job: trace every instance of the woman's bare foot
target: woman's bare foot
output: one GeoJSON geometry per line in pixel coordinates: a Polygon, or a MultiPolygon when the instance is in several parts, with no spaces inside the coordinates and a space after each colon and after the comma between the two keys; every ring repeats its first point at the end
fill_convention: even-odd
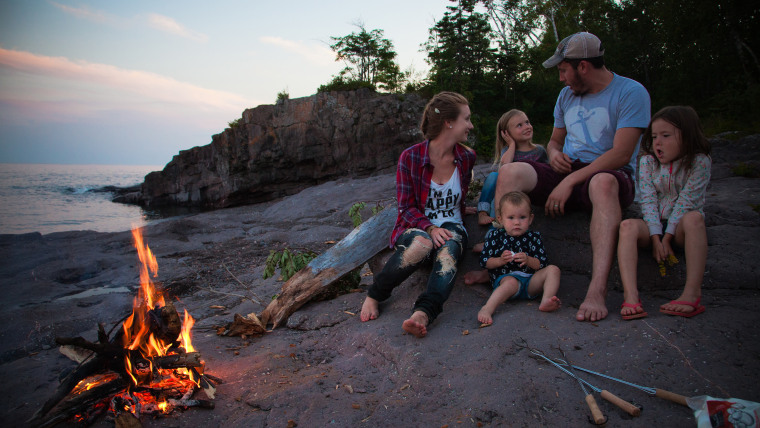
{"type": "Polygon", "coordinates": [[[470,271],[465,273],[464,280],[466,285],[470,285],[478,283],[487,283],[491,280],[488,274],[488,270],[484,269],[482,270],[470,271]]]}
{"type": "Polygon", "coordinates": [[[376,319],[379,315],[379,302],[371,297],[367,296],[362,306],[360,316],[360,320],[363,322],[376,319]]]}
{"type": "Polygon", "coordinates": [[[556,296],[552,296],[549,298],[543,299],[539,307],[539,311],[550,312],[554,311],[560,308],[561,304],[561,300],[556,296]]]}
{"type": "Polygon", "coordinates": [[[485,306],[483,306],[477,315],[477,318],[480,323],[489,325],[493,323],[492,314],[493,316],[493,311],[488,308],[485,306]]]}
{"type": "Polygon", "coordinates": [[[475,244],[472,249],[473,252],[477,253],[481,253],[483,249],[484,245],[484,244],[482,241],[481,243],[475,244]]]}
{"type": "Polygon", "coordinates": [[[402,327],[406,332],[414,335],[419,338],[424,337],[427,333],[426,325],[428,324],[428,318],[426,313],[421,311],[415,311],[410,318],[403,322],[402,327]]]}
{"type": "Polygon", "coordinates": [[[478,224],[481,225],[489,225],[494,219],[484,211],[479,211],[478,214],[478,224]]]}

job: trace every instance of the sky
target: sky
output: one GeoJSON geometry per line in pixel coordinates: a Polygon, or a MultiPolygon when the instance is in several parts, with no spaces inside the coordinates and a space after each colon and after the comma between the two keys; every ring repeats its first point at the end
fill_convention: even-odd
{"type": "Polygon", "coordinates": [[[223,132],[229,122],[240,117],[245,109],[276,102],[277,94],[284,91],[292,98],[309,96],[344,68],[330,48],[331,39],[358,31],[357,23],[363,23],[366,30],[380,29],[394,45],[400,69],[424,73],[429,69],[420,46],[428,40],[428,29],[444,16],[449,0],[320,0],[250,0],[180,1],[0,0],[0,163],[28,163],[166,165],[179,151],[209,144],[213,135],[223,132]]]}

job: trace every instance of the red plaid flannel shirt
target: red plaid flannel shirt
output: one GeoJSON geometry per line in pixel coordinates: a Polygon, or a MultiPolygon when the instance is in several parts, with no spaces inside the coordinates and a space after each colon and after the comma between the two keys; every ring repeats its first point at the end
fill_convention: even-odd
{"type": "MultiPolygon", "coordinates": [[[[397,171],[396,182],[398,206],[398,216],[390,240],[391,249],[400,235],[408,228],[418,228],[424,230],[432,224],[425,215],[425,205],[427,201],[434,168],[431,164],[428,150],[429,146],[429,140],[407,148],[400,156],[397,171]]],[[[455,162],[459,171],[463,197],[460,207],[464,218],[465,199],[472,177],[472,170],[476,157],[475,151],[461,144],[457,144],[454,148],[455,162]]]]}

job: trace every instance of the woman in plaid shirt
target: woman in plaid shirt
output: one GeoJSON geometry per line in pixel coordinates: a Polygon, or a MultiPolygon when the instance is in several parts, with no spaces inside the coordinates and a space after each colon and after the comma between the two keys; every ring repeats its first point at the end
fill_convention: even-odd
{"type": "Polygon", "coordinates": [[[416,299],[412,315],[401,324],[405,331],[418,337],[427,335],[427,327],[439,314],[453,287],[459,261],[467,244],[467,233],[463,223],[464,213],[474,213],[474,208],[466,210],[465,199],[471,179],[476,155],[473,150],[463,145],[473,127],[470,118],[470,109],[466,98],[454,92],[440,92],[429,101],[423,113],[421,128],[426,140],[407,149],[401,154],[398,165],[396,182],[398,205],[398,215],[389,245],[396,250],[380,273],[375,276],[361,310],[361,321],[375,320],[379,314],[379,303],[390,297],[392,290],[423,264],[432,260],[433,264],[426,290],[416,299]]]}

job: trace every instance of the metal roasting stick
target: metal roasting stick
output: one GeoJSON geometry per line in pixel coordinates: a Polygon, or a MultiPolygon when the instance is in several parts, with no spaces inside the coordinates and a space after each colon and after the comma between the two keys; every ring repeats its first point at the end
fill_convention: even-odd
{"type": "MultiPolygon", "coordinates": [[[[638,389],[650,395],[665,399],[684,406],[688,407],[687,400],[685,396],[662,389],[643,386],[639,385],[620,379],[601,373],[597,372],[577,366],[572,365],[573,368],[579,370],[627,385],[638,389]]],[[[559,364],[565,366],[569,366],[567,362],[561,359],[554,360],[559,364]]]]}
{"type": "Polygon", "coordinates": [[[585,400],[592,414],[593,419],[595,423],[599,425],[605,423],[606,419],[599,408],[592,394],[589,393],[586,389],[583,382],[576,376],[572,368],[572,365],[567,357],[564,352],[558,344],[558,348],[563,357],[568,363],[569,370],[580,386],[585,395],[585,400]]]}
{"type": "Polygon", "coordinates": [[[641,409],[606,390],[601,389],[595,386],[583,379],[578,377],[560,364],[545,356],[539,351],[531,350],[532,353],[542,358],[572,377],[573,377],[582,382],[592,389],[593,391],[601,394],[602,398],[624,410],[627,413],[635,417],[641,415],[641,409]]]}
{"type": "MultiPolygon", "coordinates": [[[[556,362],[549,358],[540,350],[529,347],[525,339],[521,338],[514,341],[515,345],[519,347],[528,349],[534,355],[542,358],[573,378],[589,386],[592,390],[601,394],[602,398],[617,406],[632,416],[639,416],[641,412],[641,408],[630,403],[620,398],[608,391],[596,387],[587,381],[579,377],[573,372],[569,371],[556,362]]],[[[557,359],[566,365],[565,360],[557,359]]],[[[584,388],[584,392],[587,396],[589,395],[584,388]]],[[[599,411],[599,415],[601,415],[601,411],[599,411]]],[[[560,349],[561,352],[565,353],[560,349]]]]}

